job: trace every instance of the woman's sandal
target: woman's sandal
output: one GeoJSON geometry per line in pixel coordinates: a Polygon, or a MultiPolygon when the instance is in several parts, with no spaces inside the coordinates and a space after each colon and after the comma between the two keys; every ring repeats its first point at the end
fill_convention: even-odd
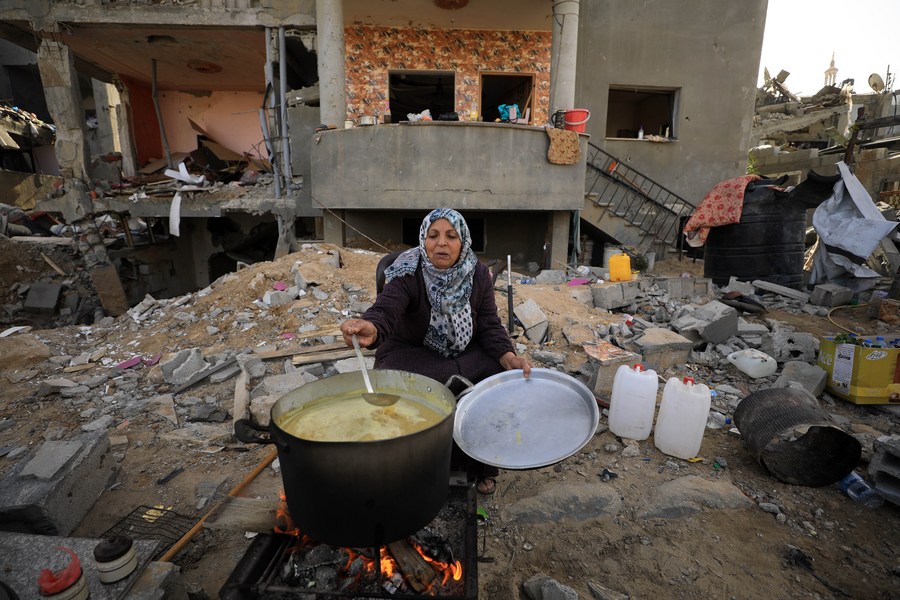
{"type": "Polygon", "coordinates": [[[484,495],[490,495],[494,493],[496,488],[496,480],[491,477],[486,477],[478,480],[476,487],[477,492],[484,495]]]}

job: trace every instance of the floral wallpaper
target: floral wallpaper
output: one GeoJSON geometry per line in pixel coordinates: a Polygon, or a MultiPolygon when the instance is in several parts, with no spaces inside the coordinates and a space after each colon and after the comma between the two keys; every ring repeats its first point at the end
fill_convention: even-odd
{"type": "Polygon", "coordinates": [[[531,123],[547,123],[549,108],[551,32],[541,32],[374,27],[359,25],[345,28],[347,108],[350,119],[365,114],[380,116],[385,112],[389,70],[440,70],[456,72],[455,100],[460,111],[480,101],[479,73],[487,71],[532,74],[535,81],[535,96],[532,102],[531,123]]]}

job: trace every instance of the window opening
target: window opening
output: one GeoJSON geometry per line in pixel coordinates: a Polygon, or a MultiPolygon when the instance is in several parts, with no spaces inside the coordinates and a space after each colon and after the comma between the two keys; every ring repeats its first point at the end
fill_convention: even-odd
{"type": "Polygon", "coordinates": [[[639,138],[642,130],[644,135],[655,135],[676,139],[674,124],[676,119],[678,90],[673,89],[618,87],[611,86],[609,90],[607,110],[606,137],[613,138],[639,138]]]}
{"type": "Polygon", "coordinates": [[[407,114],[419,114],[428,108],[434,121],[442,114],[455,112],[455,73],[450,72],[403,71],[389,72],[389,113],[393,122],[408,121],[407,114]]]}
{"type": "Polygon", "coordinates": [[[530,74],[481,73],[481,102],[479,114],[484,122],[492,122],[500,118],[499,106],[503,104],[509,105],[518,104],[520,117],[525,115],[526,109],[533,105],[533,98],[534,76],[530,74]]]}

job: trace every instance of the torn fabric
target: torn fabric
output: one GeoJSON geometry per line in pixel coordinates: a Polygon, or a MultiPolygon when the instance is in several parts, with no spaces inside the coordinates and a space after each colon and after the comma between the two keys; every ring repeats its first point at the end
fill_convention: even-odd
{"type": "Polygon", "coordinates": [[[687,244],[695,248],[704,245],[711,227],[739,223],[741,218],[745,193],[748,183],[762,178],[757,175],[746,175],[720,182],[711,189],[695,209],[683,230],[687,244]]]}
{"type": "Polygon", "coordinates": [[[821,241],[815,252],[809,283],[813,285],[826,282],[838,282],[854,289],[865,289],[873,284],[879,274],[864,264],[876,248],[897,226],[897,222],[885,220],[862,185],[844,162],[838,162],[837,166],[842,179],[835,184],[833,195],[816,209],[813,215],[813,225],[821,241]],[[854,279],[869,279],[870,281],[851,281],[854,279]]]}

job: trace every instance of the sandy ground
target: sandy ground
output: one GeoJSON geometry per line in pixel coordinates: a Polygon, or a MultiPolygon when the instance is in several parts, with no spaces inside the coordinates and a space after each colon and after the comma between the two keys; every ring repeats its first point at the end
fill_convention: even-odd
{"type": "MultiPolygon", "coordinates": [[[[589,581],[636,598],[825,598],[900,599],[900,508],[889,504],[873,511],[853,502],[833,486],[814,488],[787,485],[769,476],[756,462],[739,435],[726,429],[707,430],[696,464],[664,456],[653,446],[653,437],[639,443],[640,455],[628,458],[606,450],[607,444],[623,445],[606,427],[603,416],[600,431],[578,454],[545,469],[502,472],[495,495],[478,499],[490,518],[480,526],[479,597],[492,600],[523,599],[522,582],[541,572],[576,590],[580,598],[590,598],[589,581]],[[786,517],[782,522],[755,506],[742,509],[706,509],[680,518],[644,520],[640,516],[660,484],[689,475],[732,484],[753,501],[775,503],[786,517]],[[505,510],[520,502],[546,494],[561,486],[605,486],[620,496],[623,508],[615,515],[580,520],[565,517],[543,524],[515,525],[504,521],[505,510]],[[810,557],[813,573],[788,563],[786,545],[797,546],[810,557]],[[598,477],[605,467],[619,475],[607,482],[598,477]],[[725,469],[713,465],[718,457],[728,463],[725,469]]],[[[111,358],[124,360],[134,354],[146,356],[199,346],[207,355],[221,350],[299,344],[280,336],[310,322],[326,331],[345,316],[324,309],[308,320],[301,308],[275,307],[248,332],[233,325],[234,313],[245,309],[276,281],[291,282],[290,268],[298,259],[309,263],[322,257],[312,248],[273,262],[254,265],[181,308],[202,316],[214,308],[232,308],[214,321],[223,333],[207,335],[208,320],[185,324],[168,316],[149,326],[137,327],[127,315],[107,327],[43,329],[29,334],[55,354],[75,355],[104,346],[111,358]]],[[[232,442],[211,453],[190,445],[165,442],[157,437],[174,426],[149,414],[117,421],[109,434],[128,436],[110,491],[105,492],[73,535],[97,537],[139,506],[161,504],[198,521],[210,507],[198,505],[197,486],[217,482],[223,495],[241,483],[269,454],[270,449],[232,442]],[[162,486],[156,482],[178,466],[185,471],[162,486]]],[[[38,352],[24,358],[22,339],[0,345],[0,375],[33,371],[31,377],[14,383],[9,376],[0,389],[0,417],[13,419],[17,425],[0,433],[0,445],[37,445],[45,432],[62,429],[64,435],[77,435],[86,405],[74,406],[55,397],[38,399],[33,395],[40,380],[64,375],[38,352]]],[[[250,542],[243,532],[205,529],[174,558],[197,597],[214,597],[250,542]]],[[[531,297],[545,310],[551,324],[551,342],[545,349],[567,352],[566,368],[574,372],[586,358],[579,347],[570,347],[560,333],[567,325],[618,322],[622,317],[593,309],[573,299],[565,286],[513,284],[517,303],[531,297]]],[[[342,269],[330,271],[319,286],[338,309],[347,307],[351,293],[371,301],[374,291],[373,271],[380,254],[341,249],[342,269]],[[343,284],[357,284],[367,292],[348,292],[343,284]]],[[[900,416],[838,400],[823,407],[858,428],[880,428],[880,433],[900,433],[900,416]]],[[[240,494],[277,502],[282,476],[267,467],[240,494]]],[[[201,383],[181,396],[214,397],[221,408],[231,410],[234,380],[219,384],[201,383]]],[[[768,315],[814,332],[837,331],[833,323],[820,318],[779,313],[768,315]]],[[[140,370],[139,396],[166,392],[158,366],[140,370]]],[[[703,264],[688,260],[657,264],[656,273],[701,275],[703,264]]],[[[834,321],[848,327],[865,327],[865,309],[836,312],[834,321]]],[[[497,292],[501,316],[506,323],[506,297],[497,292]]],[[[283,361],[268,361],[270,373],[281,373],[283,361]]],[[[71,377],[96,375],[105,369],[100,365],[71,377]]],[[[721,374],[740,382],[742,374],[730,368],[721,374]]],[[[0,458],[0,476],[12,466],[12,461],[0,458]]],[[[520,337],[530,355],[538,346],[520,337]]],[[[27,268],[41,269],[39,262],[26,262],[27,268]]],[[[7,261],[2,272],[12,273],[7,261]]]]}

